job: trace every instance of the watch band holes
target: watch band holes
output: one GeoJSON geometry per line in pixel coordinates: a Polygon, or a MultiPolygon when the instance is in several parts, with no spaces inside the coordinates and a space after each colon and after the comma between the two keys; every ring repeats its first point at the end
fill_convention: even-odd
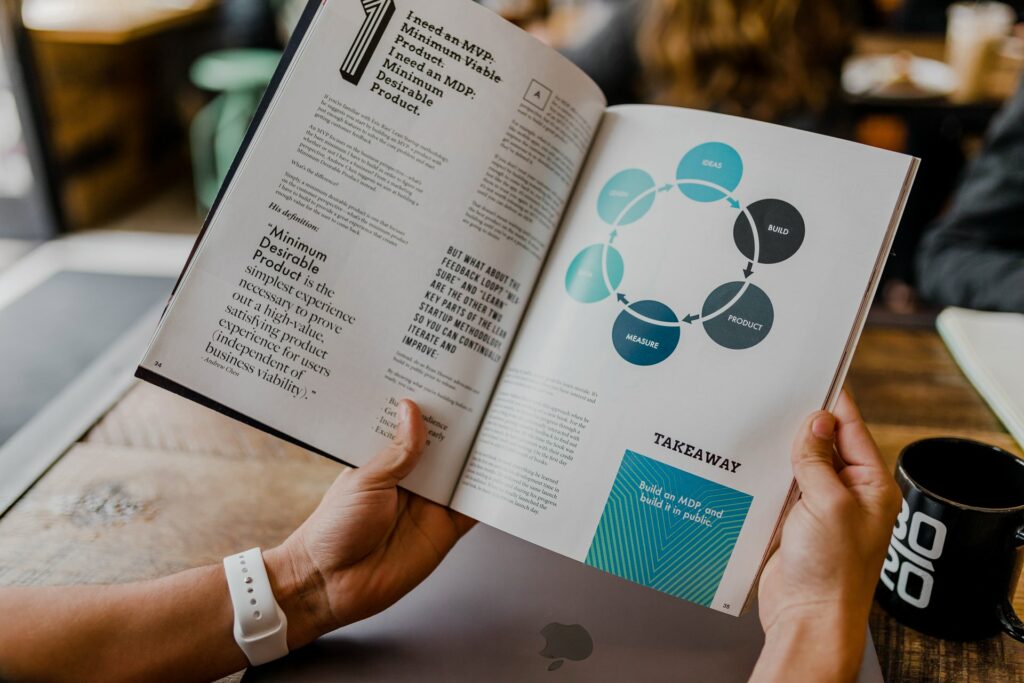
{"type": "Polygon", "coordinates": [[[257,610],[253,612],[253,616],[257,619],[261,619],[262,614],[261,613],[259,610],[257,610]]]}

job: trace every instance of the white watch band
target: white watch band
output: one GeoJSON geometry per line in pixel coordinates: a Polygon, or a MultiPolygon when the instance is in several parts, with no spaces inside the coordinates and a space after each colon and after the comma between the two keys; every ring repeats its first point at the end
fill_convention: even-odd
{"type": "Polygon", "coordinates": [[[236,641],[252,665],[257,666],[287,655],[287,618],[275,600],[260,549],[254,548],[243,553],[230,555],[223,560],[224,567],[235,616],[233,633],[236,641]]]}

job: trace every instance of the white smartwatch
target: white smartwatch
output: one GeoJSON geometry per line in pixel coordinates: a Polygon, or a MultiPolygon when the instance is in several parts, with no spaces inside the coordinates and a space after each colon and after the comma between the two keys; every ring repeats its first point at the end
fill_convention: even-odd
{"type": "Polygon", "coordinates": [[[287,618],[275,600],[260,549],[254,548],[244,552],[225,557],[223,563],[234,611],[234,638],[251,664],[256,666],[275,660],[288,654],[287,639],[287,618]]]}

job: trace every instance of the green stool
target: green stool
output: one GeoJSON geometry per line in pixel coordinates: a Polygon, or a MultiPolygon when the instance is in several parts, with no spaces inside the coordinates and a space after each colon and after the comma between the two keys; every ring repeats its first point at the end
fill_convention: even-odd
{"type": "Polygon", "coordinates": [[[271,81],[281,57],[280,51],[257,49],[220,50],[200,58],[191,66],[190,80],[201,89],[220,93],[194,117],[190,130],[191,148],[196,196],[199,211],[204,214],[209,211],[241,145],[264,91],[271,81]]]}

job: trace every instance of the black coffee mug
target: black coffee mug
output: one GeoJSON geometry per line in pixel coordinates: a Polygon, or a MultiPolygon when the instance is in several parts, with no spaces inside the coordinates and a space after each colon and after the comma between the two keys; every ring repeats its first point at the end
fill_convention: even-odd
{"type": "Polygon", "coordinates": [[[965,439],[937,438],[915,442],[904,449],[897,462],[896,479],[903,496],[902,509],[894,529],[875,598],[897,620],[924,633],[949,639],[968,640],[990,637],[1002,631],[1024,643],[1024,625],[1012,609],[1011,599],[1021,568],[1018,549],[1024,546],[1024,461],[996,447],[965,439]]]}

